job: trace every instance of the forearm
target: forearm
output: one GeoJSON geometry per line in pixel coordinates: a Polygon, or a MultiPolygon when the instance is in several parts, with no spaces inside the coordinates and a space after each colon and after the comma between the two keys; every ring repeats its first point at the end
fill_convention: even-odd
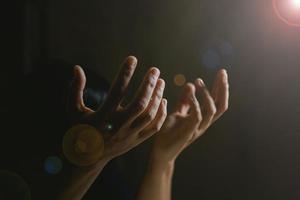
{"type": "Polygon", "coordinates": [[[104,159],[98,162],[95,166],[89,167],[83,167],[75,169],[73,174],[68,183],[63,189],[58,197],[59,200],[67,200],[65,199],[79,200],[83,198],[83,197],[96,179],[99,175],[105,166],[108,162],[108,160],[104,159]]]}
{"type": "Polygon", "coordinates": [[[170,162],[158,161],[152,158],[151,157],[148,168],[145,175],[140,187],[137,200],[171,200],[171,192],[172,180],[174,168],[174,162],[170,162]]]}

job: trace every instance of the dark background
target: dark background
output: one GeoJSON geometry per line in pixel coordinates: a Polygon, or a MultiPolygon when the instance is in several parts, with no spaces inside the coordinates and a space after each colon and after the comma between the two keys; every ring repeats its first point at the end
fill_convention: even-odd
{"type": "MultiPolygon", "coordinates": [[[[173,0],[158,1],[138,0],[119,1],[115,0],[106,1],[102,0],[81,1],[77,0],[47,0],[43,1],[20,1],[10,7],[12,11],[8,14],[5,31],[9,35],[4,38],[3,47],[5,49],[2,82],[5,87],[1,105],[2,116],[7,116],[9,105],[24,106],[17,98],[9,98],[17,90],[20,77],[31,72],[35,61],[40,57],[58,58],[93,69],[111,81],[118,70],[119,65],[126,55],[137,55],[140,64],[132,85],[137,85],[142,78],[142,74],[151,66],[159,67],[167,83],[166,96],[169,100],[171,109],[181,88],[174,85],[173,78],[176,73],[183,73],[190,82],[199,75],[210,84],[219,65],[225,65],[229,74],[231,91],[230,108],[223,118],[217,123],[197,142],[182,154],[176,165],[173,190],[173,199],[242,200],[295,200],[300,199],[299,181],[300,175],[300,125],[298,121],[300,112],[300,86],[299,82],[300,68],[300,28],[291,27],[280,21],[273,12],[271,0],[229,0],[225,1],[211,0],[191,0],[187,1],[173,0]],[[208,49],[214,49],[224,41],[230,44],[233,50],[230,54],[230,58],[222,59],[214,68],[206,66],[201,58],[208,49]]],[[[151,140],[117,160],[121,166],[122,172],[131,184],[137,185],[142,176],[147,158],[147,154],[151,140]]]]}

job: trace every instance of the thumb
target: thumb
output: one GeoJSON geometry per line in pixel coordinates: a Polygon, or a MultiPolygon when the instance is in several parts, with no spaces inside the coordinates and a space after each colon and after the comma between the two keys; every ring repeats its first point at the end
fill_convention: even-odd
{"type": "Polygon", "coordinates": [[[83,98],[83,94],[86,83],[86,78],[85,74],[83,70],[80,66],[76,65],[75,67],[74,65],[74,75],[73,82],[71,88],[70,102],[71,104],[72,109],[82,111],[85,106],[84,103],[83,98]]]}

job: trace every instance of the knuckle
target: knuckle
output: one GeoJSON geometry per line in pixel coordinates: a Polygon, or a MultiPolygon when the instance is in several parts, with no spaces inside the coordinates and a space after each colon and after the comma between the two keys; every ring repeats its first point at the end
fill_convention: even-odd
{"type": "Polygon", "coordinates": [[[161,127],[159,124],[155,124],[151,129],[150,131],[151,133],[155,133],[160,131],[161,127]]]}
{"type": "Polygon", "coordinates": [[[200,112],[197,112],[194,118],[197,123],[200,123],[202,120],[202,116],[200,112]]]}
{"type": "Polygon", "coordinates": [[[156,95],[158,99],[161,99],[163,97],[163,93],[161,89],[156,95]]]}
{"type": "Polygon", "coordinates": [[[141,99],[143,100],[138,101],[135,106],[136,110],[139,112],[145,110],[147,106],[147,103],[145,99],[141,99]]]}
{"type": "Polygon", "coordinates": [[[220,112],[224,113],[225,112],[228,110],[228,105],[225,105],[220,108],[220,112]]]}
{"type": "Polygon", "coordinates": [[[162,112],[162,116],[164,119],[167,115],[167,112],[168,111],[164,110],[162,112]]]}
{"type": "Polygon", "coordinates": [[[217,111],[215,107],[214,106],[210,108],[207,113],[209,117],[210,116],[214,116],[215,115],[217,111]]]}
{"type": "Polygon", "coordinates": [[[131,76],[131,71],[129,70],[125,70],[123,73],[122,80],[123,78],[123,82],[127,81],[131,76]]]}
{"type": "Polygon", "coordinates": [[[127,65],[124,70],[123,72],[123,76],[126,78],[130,77],[131,76],[134,69],[134,66],[132,65],[127,65]]]}
{"type": "Polygon", "coordinates": [[[153,131],[156,132],[160,131],[161,127],[160,125],[156,125],[153,127],[153,131]]]}
{"type": "Polygon", "coordinates": [[[145,116],[145,121],[150,121],[154,120],[155,116],[153,112],[147,112],[145,116]]]}
{"type": "Polygon", "coordinates": [[[149,77],[146,82],[146,85],[150,87],[150,88],[154,88],[155,86],[155,78],[151,77],[149,77]]]}

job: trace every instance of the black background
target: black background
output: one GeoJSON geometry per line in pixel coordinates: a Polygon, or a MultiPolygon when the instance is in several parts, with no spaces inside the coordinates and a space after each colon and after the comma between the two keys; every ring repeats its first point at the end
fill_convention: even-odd
{"type": "MultiPolygon", "coordinates": [[[[2,97],[1,110],[4,122],[12,120],[17,121],[17,113],[11,113],[11,107],[24,106],[17,95],[20,81],[23,75],[31,72],[34,61],[40,57],[58,58],[93,69],[106,78],[112,80],[123,58],[128,55],[133,54],[139,58],[140,64],[133,83],[134,88],[148,67],[154,65],[160,68],[163,76],[168,83],[166,95],[169,100],[171,110],[180,89],[173,84],[173,76],[178,73],[184,73],[190,82],[198,76],[203,77],[208,83],[212,82],[215,70],[207,69],[201,62],[201,55],[206,48],[220,40],[230,41],[234,50],[234,57],[228,69],[231,89],[230,110],[202,138],[182,154],[177,162],[173,185],[173,199],[178,199],[270,200],[295,200],[300,198],[299,183],[300,170],[299,119],[300,86],[299,82],[300,62],[300,29],[286,25],[275,16],[271,1],[251,0],[229,0],[225,1],[211,0],[192,0],[188,1],[172,0],[161,1],[155,0],[104,1],[100,0],[83,1],[75,0],[46,0],[42,2],[36,1],[20,1],[8,7],[10,11],[4,19],[3,31],[8,34],[3,39],[3,64],[1,72],[2,97]]],[[[129,182],[136,187],[142,176],[147,158],[147,154],[151,141],[149,141],[117,160],[129,182]]],[[[19,131],[15,132],[11,129],[0,134],[23,134],[19,131]]],[[[6,156],[10,156],[10,151],[4,151],[6,156]]]]}

